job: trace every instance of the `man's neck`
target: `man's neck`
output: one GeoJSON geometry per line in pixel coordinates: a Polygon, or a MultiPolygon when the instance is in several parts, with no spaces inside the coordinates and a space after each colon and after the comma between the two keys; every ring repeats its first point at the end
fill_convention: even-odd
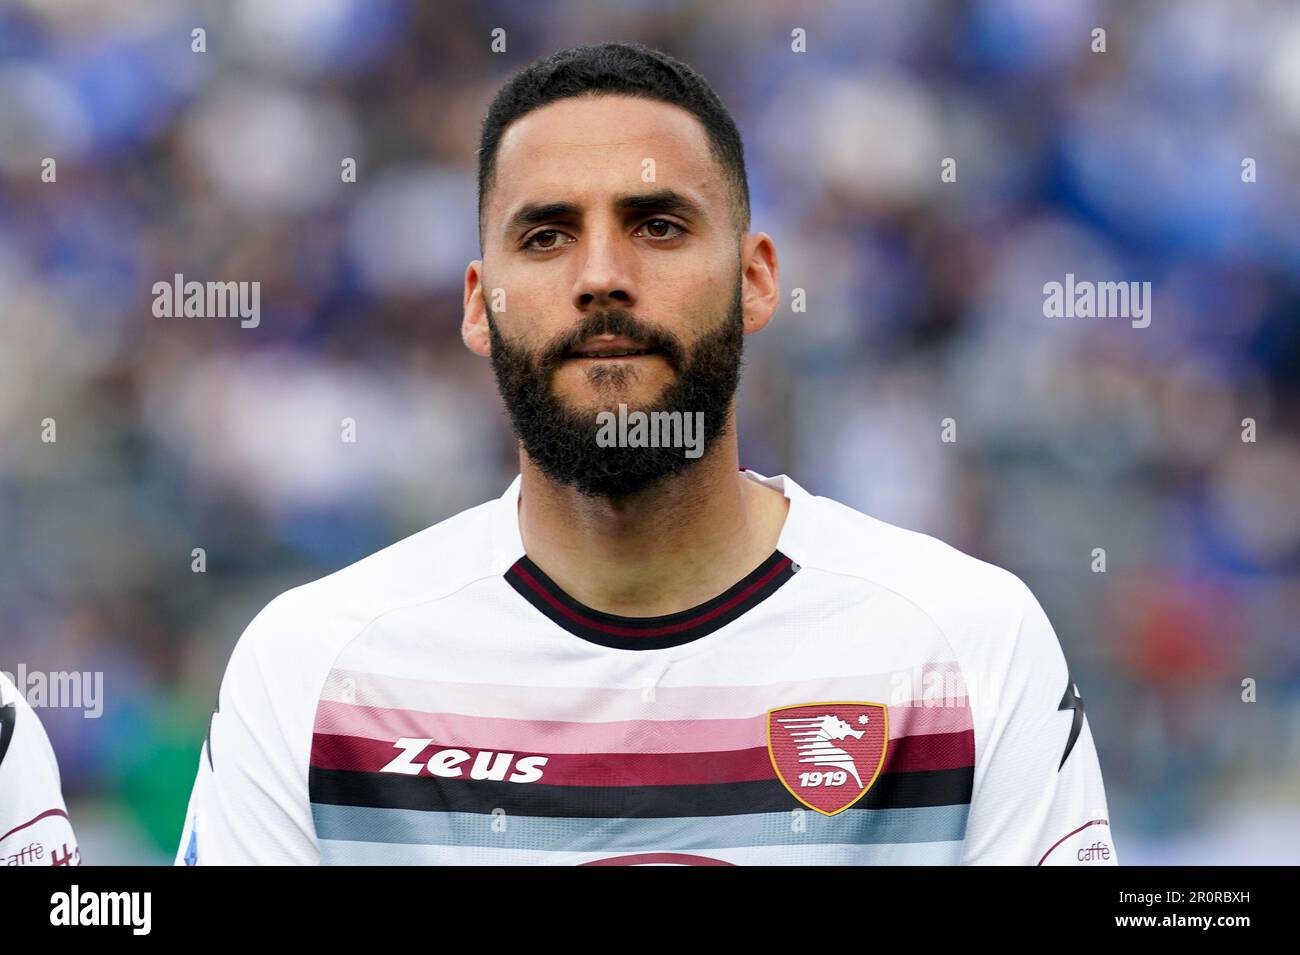
{"type": "Polygon", "coordinates": [[[787,497],[746,477],[738,469],[734,430],[688,471],[635,498],[616,502],[594,499],[550,480],[521,452],[520,528],[526,554],[566,593],[594,610],[628,616],[656,616],[686,610],[719,595],[761,564],[774,551],[789,508],[787,497]]]}

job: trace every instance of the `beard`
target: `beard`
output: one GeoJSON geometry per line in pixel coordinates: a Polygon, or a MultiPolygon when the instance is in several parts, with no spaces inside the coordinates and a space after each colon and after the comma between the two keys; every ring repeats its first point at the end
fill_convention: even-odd
{"type": "MultiPolygon", "coordinates": [[[[725,433],[728,409],[738,386],[743,348],[743,311],[739,276],[726,319],[687,349],[674,334],[644,324],[627,312],[618,308],[590,314],[577,328],[553,340],[534,355],[505,341],[488,309],[491,358],[497,384],[515,433],[530,458],[549,479],[592,497],[620,500],[644,491],[704,460],[717,439],[725,433]],[[661,412],[703,415],[702,453],[689,458],[682,447],[602,447],[597,441],[599,412],[617,412],[617,406],[587,410],[573,410],[556,395],[551,384],[555,372],[568,355],[593,336],[606,333],[625,336],[657,351],[676,375],[648,405],[628,411],[661,412]]],[[[588,380],[598,391],[613,395],[637,372],[624,363],[586,369],[588,380]]]]}

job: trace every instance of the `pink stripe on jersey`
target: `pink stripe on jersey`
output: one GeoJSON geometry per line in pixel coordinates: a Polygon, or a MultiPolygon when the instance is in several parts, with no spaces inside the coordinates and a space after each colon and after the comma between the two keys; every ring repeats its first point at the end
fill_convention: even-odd
{"type": "Polygon", "coordinates": [[[972,714],[966,697],[949,701],[943,706],[922,705],[913,701],[903,705],[888,705],[889,733],[891,738],[970,731],[973,727],[972,714]]]}
{"type": "Polygon", "coordinates": [[[766,745],[764,723],[753,716],[744,719],[665,721],[647,719],[599,722],[524,720],[366,707],[322,701],[317,710],[315,729],[317,733],[363,737],[390,742],[398,737],[431,738],[450,746],[470,746],[487,749],[559,753],[719,751],[743,749],[766,745]]]}
{"type": "MultiPolygon", "coordinates": [[[[637,752],[724,751],[767,746],[765,713],[737,719],[658,720],[648,719],[594,722],[522,720],[358,706],[325,701],[318,704],[314,729],[316,733],[370,738],[390,742],[399,737],[439,739],[449,746],[522,749],[538,752],[637,752]]],[[[888,707],[891,738],[938,733],[959,732],[972,729],[971,711],[965,705],[945,707],[888,707]]]]}
{"type": "Polygon", "coordinates": [[[954,662],[927,663],[916,669],[924,678],[916,679],[911,671],[892,671],[750,685],[656,686],[652,703],[648,703],[642,687],[580,687],[508,685],[422,680],[340,669],[331,670],[321,694],[321,701],[385,710],[405,710],[417,713],[437,711],[473,717],[505,718],[526,721],[592,722],[595,713],[602,722],[643,721],[651,710],[658,721],[713,719],[718,720],[747,719],[776,705],[827,700],[853,700],[887,703],[892,713],[898,709],[916,710],[905,716],[916,724],[908,733],[945,732],[970,727],[952,724],[963,713],[969,718],[964,695],[947,701],[948,705],[933,708],[912,700],[903,705],[891,702],[897,695],[900,672],[909,679],[908,697],[921,695],[934,674],[941,675],[946,684],[961,691],[960,670],[954,662]]]}

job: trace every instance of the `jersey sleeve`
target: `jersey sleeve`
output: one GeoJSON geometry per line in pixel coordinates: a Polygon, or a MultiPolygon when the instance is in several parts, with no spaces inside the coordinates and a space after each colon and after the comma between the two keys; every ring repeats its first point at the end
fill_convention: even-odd
{"type": "Polygon", "coordinates": [[[304,659],[293,660],[293,635],[304,626],[288,609],[283,594],[259,612],[236,644],[224,675],[202,750],[175,861],[176,865],[270,865],[319,864],[319,855],[309,806],[307,772],[314,707],[309,675],[314,670],[304,659]]]}
{"type": "Polygon", "coordinates": [[[963,860],[967,864],[1044,865],[1118,865],[1100,767],[1079,687],[1074,684],[1058,639],[1042,607],[1027,587],[1021,584],[1024,611],[1003,672],[981,703],[994,711],[983,753],[976,752],[976,771],[963,860]]]}
{"type": "Polygon", "coordinates": [[[0,673],[0,866],[49,865],[80,865],[80,853],[64,803],[57,761],[47,735],[33,709],[11,681],[0,673]]]}

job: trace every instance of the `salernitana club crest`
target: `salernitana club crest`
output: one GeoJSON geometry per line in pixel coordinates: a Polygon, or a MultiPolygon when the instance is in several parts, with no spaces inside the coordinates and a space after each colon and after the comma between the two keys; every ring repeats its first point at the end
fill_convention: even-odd
{"type": "Polygon", "coordinates": [[[849,808],[861,799],[876,781],[883,765],[888,742],[888,714],[884,704],[864,702],[824,702],[799,704],[772,709],[768,713],[768,751],[778,778],[799,802],[829,817],[849,808]]]}

